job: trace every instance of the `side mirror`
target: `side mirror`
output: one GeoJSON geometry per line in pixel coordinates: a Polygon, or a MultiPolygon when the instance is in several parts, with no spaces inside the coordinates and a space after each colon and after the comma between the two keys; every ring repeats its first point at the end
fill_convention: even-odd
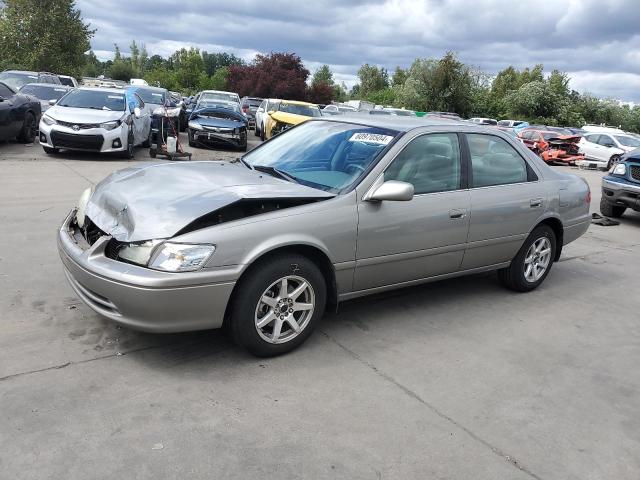
{"type": "Polygon", "coordinates": [[[383,183],[373,191],[373,193],[366,199],[370,201],[411,201],[414,195],[414,187],[411,183],[392,180],[390,180],[383,183]]]}
{"type": "Polygon", "coordinates": [[[134,115],[136,118],[140,118],[141,114],[141,111],[139,107],[135,107],[134,110],[134,115]]]}
{"type": "Polygon", "coordinates": [[[48,102],[48,103],[50,106],[54,106],[57,102],[57,100],[55,99],[50,99],[48,102]]]}

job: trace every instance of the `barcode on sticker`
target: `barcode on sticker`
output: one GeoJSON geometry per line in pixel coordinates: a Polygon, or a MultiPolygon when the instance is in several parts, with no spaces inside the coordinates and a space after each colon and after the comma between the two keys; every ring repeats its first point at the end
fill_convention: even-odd
{"type": "Polygon", "coordinates": [[[394,137],[380,134],[366,133],[354,133],[348,141],[355,142],[363,142],[376,144],[383,145],[388,145],[394,137]]]}

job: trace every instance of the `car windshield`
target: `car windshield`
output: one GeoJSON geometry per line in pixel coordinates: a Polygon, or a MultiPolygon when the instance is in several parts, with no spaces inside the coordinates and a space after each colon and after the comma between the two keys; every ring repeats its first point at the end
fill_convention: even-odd
{"type": "Polygon", "coordinates": [[[238,99],[236,95],[231,93],[215,92],[206,92],[201,94],[200,101],[212,101],[233,102],[238,102],[238,99]]]}
{"type": "Polygon", "coordinates": [[[101,110],[124,111],[126,106],[124,94],[112,92],[95,90],[75,90],[66,95],[57,105],[68,107],[94,109],[101,110]]]}
{"type": "Polygon", "coordinates": [[[166,98],[166,92],[148,89],[141,88],[134,90],[137,95],[146,103],[161,105],[164,105],[166,98]]]}
{"type": "Polygon", "coordinates": [[[549,140],[555,138],[556,138],[561,134],[557,132],[547,132],[542,134],[544,140],[549,140]]]}
{"type": "Polygon", "coordinates": [[[629,136],[615,135],[615,138],[621,145],[629,147],[640,147],[640,142],[639,140],[629,136]]]}
{"type": "Polygon", "coordinates": [[[295,179],[298,183],[329,192],[340,193],[355,184],[388,146],[399,135],[398,131],[368,126],[317,120],[306,122],[279,135],[246,155],[243,159],[255,168],[264,167],[272,167],[295,179]]]}
{"type": "Polygon", "coordinates": [[[16,91],[26,84],[36,82],[38,81],[38,75],[35,75],[23,72],[2,72],[0,75],[0,81],[1,81],[16,91]]]}
{"type": "Polygon", "coordinates": [[[51,99],[59,100],[62,96],[70,90],[68,88],[60,87],[50,86],[46,84],[30,84],[26,85],[20,89],[20,93],[32,95],[41,100],[53,100],[51,99]]]}
{"type": "Polygon", "coordinates": [[[310,117],[320,117],[321,113],[318,107],[314,106],[304,105],[285,103],[281,103],[278,110],[282,112],[300,115],[310,117]]]}
{"type": "Polygon", "coordinates": [[[60,83],[67,86],[74,87],[74,85],[73,80],[69,77],[65,77],[59,76],[60,83]]]}
{"type": "Polygon", "coordinates": [[[202,99],[197,103],[195,110],[199,110],[205,108],[225,108],[236,112],[240,112],[240,109],[237,103],[228,103],[230,102],[202,99]]]}

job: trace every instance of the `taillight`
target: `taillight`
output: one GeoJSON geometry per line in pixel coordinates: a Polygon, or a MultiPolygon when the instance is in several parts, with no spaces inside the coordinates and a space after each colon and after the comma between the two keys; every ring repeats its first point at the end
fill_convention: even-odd
{"type": "Polygon", "coordinates": [[[591,203],[591,193],[590,189],[589,189],[586,195],[585,200],[586,203],[589,204],[591,203]]]}
{"type": "Polygon", "coordinates": [[[247,106],[243,106],[242,109],[242,110],[245,114],[249,109],[249,107],[247,106]]]}

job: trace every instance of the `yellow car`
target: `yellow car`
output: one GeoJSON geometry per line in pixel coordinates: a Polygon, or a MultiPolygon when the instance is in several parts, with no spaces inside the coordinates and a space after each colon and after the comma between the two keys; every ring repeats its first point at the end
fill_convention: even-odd
{"type": "Polygon", "coordinates": [[[313,117],[318,117],[322,116],[321,112],[318,106],[307,102],[286,100],[282,100],[275,104],[275,108],[267,113],[263,131],[261,134],[263,140],[268,139],[280,133],[285,130],[301,123],[313,117]]]}

